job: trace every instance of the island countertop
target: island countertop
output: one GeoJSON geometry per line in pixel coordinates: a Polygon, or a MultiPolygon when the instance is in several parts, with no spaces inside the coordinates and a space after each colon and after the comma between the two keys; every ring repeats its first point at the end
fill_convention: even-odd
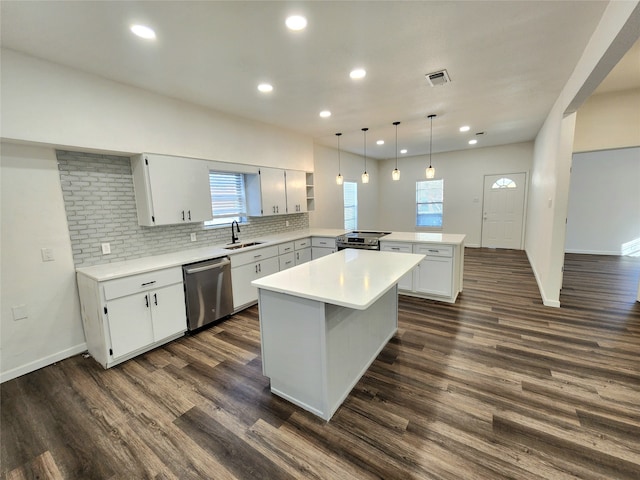
{"type": "Polygon", "coordinates": [[[357,249],[345,249],[332,254],[253,281],[252,285],[258,288],[364,311],[394,285],[398,282],[401,277],[416,266],[425,256],[420,254],[383,252],[357,249]]]}

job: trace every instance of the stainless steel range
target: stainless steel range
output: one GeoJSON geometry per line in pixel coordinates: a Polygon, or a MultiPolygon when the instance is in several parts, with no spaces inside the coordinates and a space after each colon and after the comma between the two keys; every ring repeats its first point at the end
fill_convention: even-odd
{"type": "Polygon", "coordinates": [[[342,250],[346,248],[350,248],[374,250],[379,250],[380,248],[379,239],[384,236],[390,234],[391,232],[356,231],[355,231],[337,237],[336,244],[338,250],[342,250]]]}

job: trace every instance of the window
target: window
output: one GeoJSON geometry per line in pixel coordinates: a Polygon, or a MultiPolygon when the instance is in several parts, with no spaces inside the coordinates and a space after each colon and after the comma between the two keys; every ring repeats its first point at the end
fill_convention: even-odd
{"type": "Polygon", "coordinates": [[[423,227],[432,227],[441,228],[443,224],[443,179],[436,180],[416,181],[416,226],[423,227]]]}
{"type": "Polygon", "coordinates": [[[213,217],[211,221],[204,222],[206,226],[211,226],[228,224],[235,220],[241,222],[246,220],[246,209],[245,194],[244,175],[239,173],[221,172],[209,171],[209,178],[213,217]]]}
{"type": "Polygon", "coordinates": [[[517,187],[516,183],[512,180],[504,177],[499,179],[495,182],[494,183],[491,188],[493,189],[510,188],[515,188],[517,187]]]}
{"type": "Polygon", "coordinates": [[[350,182],[346,181],[343,183],[344,203],[344,228],[347,230],[353,230],[357,229],[357,182],[350,182]]]}

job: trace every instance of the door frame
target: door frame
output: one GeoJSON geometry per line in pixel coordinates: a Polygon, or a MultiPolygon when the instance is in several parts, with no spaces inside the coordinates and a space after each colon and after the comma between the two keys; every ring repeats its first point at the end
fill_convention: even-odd
{"type": "Polygon", "coordinates": [[[482,240],[484,232],[484,219],[483,221],[485,202],[485,180],[487,176],[506,176],[520,174],[524,174],[524,181],[525,185],[523,207],[521,233],[520,250],[524,250],[525,235],[526,227],[529,183],[529,170],[524,171],[503,173],[484,173],[482,179],[482,202],[480,214],[481,227],[480,246],[482,248],[483,241],[482,240]]]}

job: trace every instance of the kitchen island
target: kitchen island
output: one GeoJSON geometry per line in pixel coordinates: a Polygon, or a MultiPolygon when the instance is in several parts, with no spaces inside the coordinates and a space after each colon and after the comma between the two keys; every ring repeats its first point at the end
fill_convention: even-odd
{"type": "Polygon", "coordinates": [[[397,285],[400,278],[415,267],[425,255],[347,249],[254,281],[252,285],[258,287],[263,374],[271,379],[271,392],[280,396],[328,421],[373,361],[397,330],[397,285]]]}

